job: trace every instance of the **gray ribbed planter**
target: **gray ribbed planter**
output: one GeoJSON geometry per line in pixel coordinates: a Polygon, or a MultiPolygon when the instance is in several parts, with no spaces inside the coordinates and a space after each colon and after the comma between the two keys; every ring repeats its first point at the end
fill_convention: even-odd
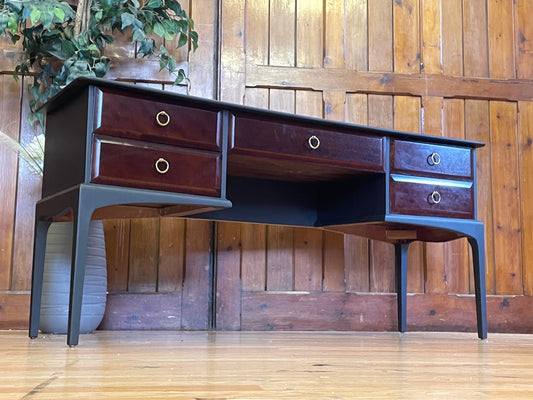
{"type": "MultiPolygon", "coordinates": [[[[56,222],[51,224],[47,237],[40,320],[40,329],[44,333],[66,334],[67,330],[70,283],[72,240],[72,222],[56,222]]],[[[85,275],[80,333],[89,333],[97,328],[103,317],[106,303],[107,275],[106,258],[103,225],[101,221],[91,221],[89,233],[85,275]]]]}

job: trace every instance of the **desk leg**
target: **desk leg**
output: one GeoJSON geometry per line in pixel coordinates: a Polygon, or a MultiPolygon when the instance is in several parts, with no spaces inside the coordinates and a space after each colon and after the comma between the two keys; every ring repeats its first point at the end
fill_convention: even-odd
{"type": "Polygon", "coordinates": [[[485,253],[484,232],[480,232],[482,233],[475,236],[469,236],[468,240],[472,249],[473,259],[473,268],[475,284],[476,309],[478,336],[481,339],[487,339],[487,326],[486,293],[485,270],[485,253]]]}
{"type": "Polygon", "coordinates": [[[410,242],[401,242],[395,244],[396,275],[397,287],[398,330],[401,332],[406,332],[406,317],[407,311],[406,307],[407,299],[407,259],[408,249],[410,242]]]}
{"type": "Polygon", "coordinates": [[[29,337],[33,339],[38,336],[40,317],[40,312],[42,292],[46,243],[48,229],[51,223],[48,221],[42,221],[40,215],[36,215],[35,229],[34,234],[34,248],[33,265],[31,289],[30,309],[29,332],[29,337]]]}
{"type": "Polygon", "coordinates": [[[80,202],[79,206],[74,211],[72,250],[71,280],[68,325],[67,344],[70,346],[76,346],[79,340],[79,336],[84,283],[86,264],[87,246],[90,222],[92,211],[93,210],[80,202]]]}

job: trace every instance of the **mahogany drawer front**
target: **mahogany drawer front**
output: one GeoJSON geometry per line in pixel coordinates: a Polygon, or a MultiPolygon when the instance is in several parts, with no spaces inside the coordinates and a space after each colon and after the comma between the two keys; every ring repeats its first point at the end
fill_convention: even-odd
{"type": "Polygon", "coordinates": [[[218,153],[203,151],[197,151],[169,146],[103,136],[95,135],[93,141],[93,152],[91,182],[105,184],[193,194],[211,196],[219,196],[221,188],[221,159],[218,153]]]}
{"type": "Polygon", "coordinates": [[[116,136],[127,138],[170,144],[209,150],[219,150],[221,145],[221,119],[218,111],[190,107],[120,94],[111,91],[96,89],[94,133],[116,136]]]}
{"type": "Polygon", "coordinates": [[[230,153],[298,161],[299,162],[320,164],[335,167],[357,169],[361,171],[384,171],[384,138],[359,135],[314,128],[310,125],[303,126],[281,121],[267,120],[260,120],[238,116],[234,120],[233,134],[230,138],[230,153]]]}
{"type": "Polygon", "coordinates": [[[434,183],[421,183],[416,181],[416,177],[413,181],[399,177],[391,177],[390,184],[390,212],[396,214],[401,214],[457,218],[474,219],[474,197],[473,184],[470,182],[459,182],[455,185],[453,182],[437,181],[434,183]]]}
{"type": "Polygon", "coordinates": [[[472,150],[468,148],[463,148],[451,146],[427,144],[398,140],[394,140],[391,145],[391,173],[414,173],[418,175],[473,179],[473,171],[472,150]]]}

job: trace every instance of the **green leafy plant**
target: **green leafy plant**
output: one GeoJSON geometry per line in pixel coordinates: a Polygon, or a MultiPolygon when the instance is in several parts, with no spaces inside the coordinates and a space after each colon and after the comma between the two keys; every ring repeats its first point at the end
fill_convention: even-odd
{"type": "Polygon", "coordinates": [[[22,43],[23,57],[14,70],[15,79],[20,75],[33,75],[33,83],[29,86],[30,94],[30,112],[29,119],[31,123],[39,122],[42,126],[42,116],[36,113],[37,108],[73,80],[81,76],[103,77],[110,69],[110,60],[105,54],[105,47],[114,41],[114,33],[118,32],[131,35],[131,41],[137,45],[137,54],[146,57],[158,58],[160,70],[167,70],[173,77],[174,84],[178,84],[187,79],[184,69],[179,68],[175,59],[164,45],[157,46],[155,38],[160,37],[168,41],[177,39],[177,47],[182,47],[190,42],[194,51],[197,47],[198,36],[194,29],[194,24],[177,0],[81,0],[73,5],[61,0],[0,0],[0,35],[7,35],[13,43],[22,43]]]}

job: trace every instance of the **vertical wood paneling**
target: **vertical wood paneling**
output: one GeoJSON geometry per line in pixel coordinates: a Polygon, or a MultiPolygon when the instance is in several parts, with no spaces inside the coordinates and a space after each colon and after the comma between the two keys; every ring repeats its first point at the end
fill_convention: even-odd
{"type": "Polygon", "coordinates": [[[246,0],[245,34],[246,44],[246,62],[258,65],[268,65],[269,41],[269,0],[246,0]]]}
{"type": "Polygon", "coordinates": [[[130,258],[128,282],[128,290],[131,292],[155,292],[157,288],[158,258],[159,248],[159,219],[155,218],[149,218],[145,219],[131,219],[130,242],[130,258]]]}
{"type": "Polygon", "coordinates": [[[220,23],[220,33],[221,31],[220,44],[221,49],[220,56],[220,65],[224,67],[219,69],[220,73],[219,86],[219,99],[233,103],[242,104],[244,100],[245,80],[245,53],[244,44],[245,30],[244,15],[245,3],[240,0],[227,0],[220,3],[220,12],[222,16],[220,23]]]}
{"type": "Polygon", "coordinates": [[[184,248],[185,238],[185,220],[180,218],[172,218],[169,217],[160,219],[159,248],[159,259],[157,279],[157,292],[172,292],[181,291],[183,282],[185,252],[184,248]]]}
{"type": "Polygon", "coordinates": [[[243,224],[241,228],[241,246],[242,250],[241,263],[241,271],[242,287],[243,291],[262,291],[266,290],[266,226],[261,224],[243,224]]]}
{"type": "Polygon", "coordinates": [[[324,55],[324,68],[344,68],[344,0],[325,0],[325,32],[324,55]]]}
{"type": "Polygon", "coordinates": [[[241,258],[241,224],[229,222],[219,222],[217,225],[216,282],[216,289],[215,316],[217,329],[228,330],[240,330],[241,298],[240,264],[241,258]]]}
{"type": "Polygon", "coordinates": [[[490,77],[495,78],[510,79],[515,78],[515,57],[514,34],[514,6],[512,1],[492,0],[488,0],[488,32],[489,54],[489,69],[490,77]]]}
{"type": "Polygon", "coordinates": [[[129,253],[130,247],[130,219],[110,219],[103,222],[106,247],[107,273],[108,292],[127,292],[128,286],[129,253]]]}
{"type": "Polygon", "coordinates": [[[294,233],[294,290],[299,291],[320,291],[322,287],[323,253],[322,255],[323,241],[323,234],[322,230],[311,229],[307,228],[295,228],[294,233]]]}
{"type": "MultiPolygon", "coordinates": [[[[521,199],[529,199],[533,198],[533,167],[533,102],[518,102],[519,109],[520,155],[520,195],[521,199]]],[[[523,266],[524,294],[529,295],[533,295],[533,247],[531,244],[533,241],[533,208],[529,205],[527,201],[521,200],[521,222],[522,244],[523,266]]]]}
{"type": "Polygon", "coordinates": [[[430,74],[438,74],[442,73],[441,46],[441,8],[440,6],[441,0],[421,0],[421,4],[422,44],[422,52],[421,59],[423,67],[423,72],[430,74]]]}
{"type": "Polygon", "coordinates": [[[323,0],[307,0],[297,2],[296,41],[296,66],[299,67],[309,68],[322,66],[324,56],[323,11],[323,0]]]}
{"type": "Polygon", "coordinates": [[[293,90],[274,89],[270,89],[270,109],[272,110],[286,112],[290,113],[294,113],[295,109],[295,91],[293,90]]]}
{"type": "Polygon", "coordinates": [[[467,139],[482,142],[487,144],[487,146],[478,150],[476,154],[477,192],[478,220],[483,221],[485,227],[486,255],[486,271],[487,293],[491,294],[495,293],[494,241],[492,212],[493,208],[492,203],[492,173],[491,166],[492,162],[491,153],[489,102],[480,100],[465,100],[465,131],[467,139]]]}
{"type": "Polygon", "coordinates": [[[463,36],[462,13],[463,0],[447,0],[441,1],[442,13],[442,57],[443,71],[445,75],[459,76],[463,76],[463,36]]]}
{"type": "MultiPolygon", "coordinates": [[[[11,290],[17,291],[22,290],[29,290],[31,279],[31,270],[33,258],[33,244],[34,226],[35,204],[41,197],[41,178],[30,173],[25,161],[21,158],[19,161],[19,169],[18,173],[14,231],[13,253],[12,266],[12,278],[11,290]]],[[[25,118],[21,118],[20,127],[20,141],[23,145],[27,145],[35,137],[35,132],[27,122],[26,116],[28,115],[29,109],[27,95],[28,79],[23,79],[22,90],[22,107],[21,114],[25,118]]]]}
{"type": "Polygon", "coordinates": [[[530,0],[515,0],[517,17],[516,37],[517,45],[517,78],[522,79],[533,79],[533,24],[531,24],[531,17],[533,14],[533,2],[530,0]]]}
{"type": "Polygon", "coordinates": [[[270,43],[269,64],[277,66],[286,66],[291,67],[295,66],[295,34],[296,8],[295,6],[296,0],[270,0],[270,43]]]}
{"type": "Polygon", "coordinates": [[[181,325],[183,329],[195,329],[204,330],[209,328],[211,314],[210,310],[212,287],[212,276],[213,272],[210,268],[212,224],[210,221],[198,220],[191,219],[186,221],[185,236],[186,234],[185,249],[186,256],[185,263],[185,272],[182,296],[182,321],[181,325]]]}
{"type": "Polygon", "coordinates": [[[402,0],[393,2],[393,21],[394,65],[394,71],[405,73],[420,73],[420,44],[419,35],[420,31],[419,26],[419,0],[402,0]]]}
{"type": "Polygon", "coordinates": [[[215,38],[216,30],[218,1],[214,0],[195,0],[191,2],[190,12],[190,16],[194,21],[194,27],[198,34],[198,47],[196,51],[190,54],[189,71],[189,77],[191,84],[190,94],[207,98],[214,98],[216,95],[215,79],[217,75],[217,66],[215,65],[216,43],[215,38]]]}
{"type": "Polygon", "coordinates": [[[345,35],[344,39],[345,43],[345,68],[360,71],[368,71],[368,0],[351,0],[345,2],[345,35]]]}
{"type": "Polygon", "coordinates": [[[517,126],[517,103],[505,102],[490,102],[490,109],[492,166],[492,183],[494,244],[495,266],[497,283],[495,291],[499,294],[523,294],[521,268],[521,250],[519,193],[517,126]]]}
{"type": "MultiPolygon", "coordinates": [[[[18,162],[18,158],[16,153],[10,150],[5,146],[0,146],[0,189],[0,205],[0,233],[0,266],[6,266],[0,269],[0,290],[5,291],[10,290],[11,286],[11,268],[13,245],[13,238],[15,207],[16,183],[18,162]]],[[[0,98],[2,99],[0,105],[0,130],[14,139],[18,140],[19,127],[17,115],[19,110],[20,98],[20,83],[15,82],[11,76],[7,75],[0,75],[0,98]]]]}
{"type": "Polygon", "coordinates": [[[488,77],[488,49],[487,26],[487,0],[468,0],[463,2],[463,29],[464,75],[474,77],[488,77]]]}
{"type": "Polygon", "coordinates": [[[341,292],[345,291],[345,271],[344,248],[344,235],[339,233],[326,231],[324,234],[324,273],[323,290],[327,292],[341,292]]]}
{"type": "Polygon", "coordinates": [[[266,289],[269,291],[289,291],[293,290],[294,276],[294,228],[285,226],[267,226],[267,272],[266,289]]]}
{"type": "Polygon", "coordinates": [[[390,0],[368,0],[368,47],[369,51],[368,58],[368,65],[369,71],[381,71],[385,72],[392,71],[393,66],[392,39],[393,20],[392,15],[392,5],[390,0]]]}

